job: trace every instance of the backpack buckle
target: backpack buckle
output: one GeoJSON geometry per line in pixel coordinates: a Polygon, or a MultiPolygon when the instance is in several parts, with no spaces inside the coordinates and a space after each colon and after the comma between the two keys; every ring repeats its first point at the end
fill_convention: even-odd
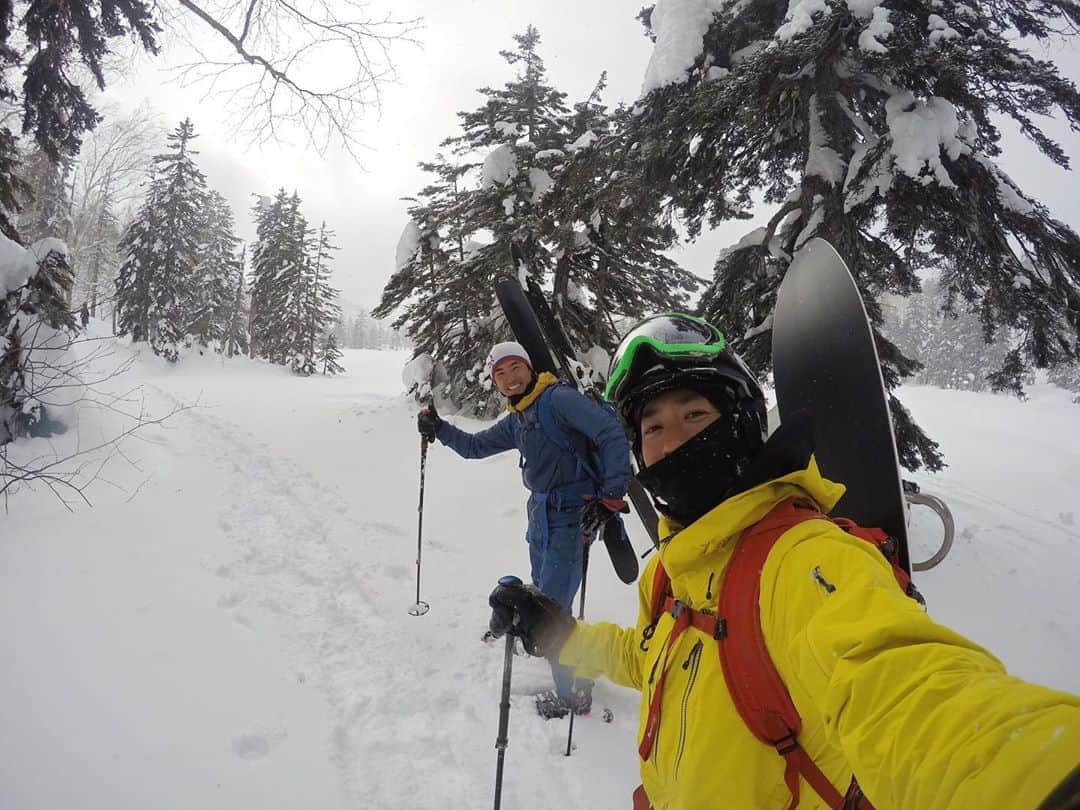
{"type": "Polygon", "coordinates": [[[780,755],[785,757],[800,747],[797,739],[795,733],[791,733],[773,744],[780,755]]]}
{"type": "Polygon", "coordinates": [[[713,635],[714,640],[719,641],[727,637],[727,630],[726,619],[718,616],[716,619],[713,635]]]}
{"type": "Polygon", "coordinates": [[[670,612],[672,617],[677,620],[682,612],[687,609],[686,605],[680,601],[674,599],[674,602],[670,612]]]}

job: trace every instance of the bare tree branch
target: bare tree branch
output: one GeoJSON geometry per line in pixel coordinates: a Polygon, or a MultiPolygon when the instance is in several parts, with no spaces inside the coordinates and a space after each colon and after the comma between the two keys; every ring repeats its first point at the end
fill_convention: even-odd
{"type": "Polygon", "coordinates": [[[206,0],[175,0],[180,10],[214,35],[210,41],[189,31],[186,41],[198,58],[174,69],[181,85],[204,84],[207,94],[222,94],[235,112],[232,119],[255,144],[280,140],[286,129],[297,129],[320,153],[337,140],[354,156],[362,145],[356,127],[368,113],[380,110],[382,86],[397,79],[390,51],[401,42],[417,44],[413,36],[420,28],[420,19],[368,18],[365,5],[347,0],[254,0],[210,5],[206,0]],[[212,45],[225,46],[227,53],[211,52],[212,45]],[[249,79],[239,78],[238,68],[254,75],[249,79]]]}

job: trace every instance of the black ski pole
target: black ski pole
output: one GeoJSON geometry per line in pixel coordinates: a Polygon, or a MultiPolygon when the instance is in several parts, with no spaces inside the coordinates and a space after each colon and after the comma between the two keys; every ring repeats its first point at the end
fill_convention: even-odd
{"type": "Polygon", "coordinates": [[[428,445],[428,441],[425,437],[421,437],[420,464],[420,480],[418,514],[418,536],[417,555],[416,604],[408,610],[409,614],[415,616],[421,616],[427,613],[429,609],[428,603],[420,600],[421,553],[423,512],[426,463],[428,445]]]}
{"type": "MultiPolygon", "coordinates": [[[[499,725],[495,746],[497,750],[497,765],[494,802],[494,810],[500,810],[502,781],[505,753],[508,743],[508,726],[510,706],[510,691],[514,642],[514,638],[511,632],[507,632],[505,638],[505,645],[502,687],[500,705],[499,725]]],[[[512,584],[521,585],[521,580],[515,577],[508,576],[500,579],[500,584],[508,585],[512,584]]]]}
{"type": "MultiPolygon", "coordinates": [[[[585,602],[589,553],[592,542],[590,538],[590,542],[586,543],[583,548],[581,589],[578,618],[580,620],[584,619],[585,602]]],[[[565,756],[569,757],[571,754],[575,712],[575,706],[571,706],[567,746],[565,756]]],[[[576,703],[576,677],[573,685],[574,693],[574,698],[576,703]]]]}

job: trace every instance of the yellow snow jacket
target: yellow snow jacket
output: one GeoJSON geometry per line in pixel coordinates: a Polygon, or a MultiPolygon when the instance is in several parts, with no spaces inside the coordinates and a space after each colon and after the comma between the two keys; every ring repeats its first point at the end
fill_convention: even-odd
{"type": "MultiPolygon", "coordinates": [[[[949,808],[1019,810],[1036,807],[1080,761],[1080,698],[1011,678],[992,654],[934,621],[899,588],[889,565],[877,549],[823,520],[808,520],[788,530],[773,547],[761,573],[760,612],[766,646],[803,720],[800,743],[843,796],[854,772],[876,810],[949,808]]],[[[644,730],[655,683],[666,668],[658,736],[648,760],[640,763],[642,781],[654,810],[764,810],[787,807],[791,796],[783,780],[784,762],[776,751],[755,739],[742,722],[727,691],[714,639],[691,626],[663,655],[674,622],[669,613],[660,618],[651,639],[644,643],[656,554],[639,579],[640,616],[634,629],[602,623],[577,625],[559,659],[585,677],[601,676],[641,692],[638,742],[644,730]]],[[[836,504],[844,488],[823,478],[812,458],[806,468],[758,486],[727,500],[684,530],[662,521],[661,536],[677,531],[658,551],[677,599],[697,610],[716,608],[721,580],[738,536],[786,498],[809,496],[826,512],[836,504]]],[[[799,809],[826,806],[808,784],[801,782],[799,809]]]]}

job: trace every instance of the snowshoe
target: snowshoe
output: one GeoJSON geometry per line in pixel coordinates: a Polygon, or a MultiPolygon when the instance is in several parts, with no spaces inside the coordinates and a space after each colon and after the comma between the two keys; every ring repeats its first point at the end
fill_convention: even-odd
{"type": "Polygon", "coordinates": [[[591,713],[592,699],[591,690],[576,692],[573,699],[567,700],[557,695],[554,690],[547,690],[535,696],[536,707],[538,714],[546,719],[556,719],[564,717],[572,711],[579,716],[586,716],[591,713]]]}

